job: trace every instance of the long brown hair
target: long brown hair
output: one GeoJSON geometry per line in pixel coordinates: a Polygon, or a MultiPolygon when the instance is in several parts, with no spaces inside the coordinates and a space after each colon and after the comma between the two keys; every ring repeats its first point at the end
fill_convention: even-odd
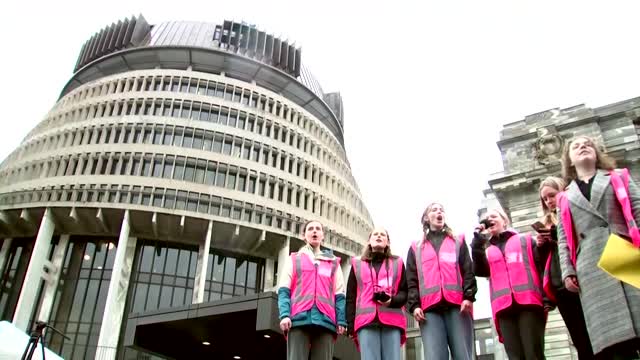
{"type": "Polygon", "coordinates": [[[571,144],[578,139],[586,139],[594,149],[596,154],[596,169],[612,170],[616,168],[615,160],[608,156],[602,146],[593,138],[588,136],[581,135],[576,137],[575,137],[566,143],[563,150],[562,159],[562,175],[566,183],[568,184],[577,178],[577,173],[575,167],[571,162],[570,156],[569,156],[571,144]]]}
{"type": "Polygon", "coordinates": [[[539,189],[539,195],[541,204],[543,211],[543,218],[540,220],[546,225],[553,225],[557,224],[557,217],[555,213],[549,209],[544,200],[542,199],[541,192],[544,187],[550,187],[554,189],[559,192],[565,190],[566,184],[563,179],[553,176],[549,176],[543,180],[540,184],[539,189]]]}
{"type": "MultiPolygon", "coordinates": [[[[426,236],[430,230],[430,225],[428,222],[428,213],[430,212],[434,205],[440,205],[443,209],[444,211],[444,206],[441,204],[437,202],[432,202],[427,206],[422,215],[421,219],[421,223],[423,227],[423,231],[425,235],[423,239],[426,239],[426,236]]],[[[452,238],[455,238],[453,231],[445,222],[443,229],[444,233],[448,236],[452,238]]]]}
{"type": "MultiPolygon", "coordinates": [[[[361,256],[361,260],[366,261],[371,261],[372,259],[373,250],[370,244],[368,243],[375,229],[375,227],[369,234],[367,238],[367,245],[364,247],[363,252],[361,256]]],[[[385,248],[383,252],[385,259],[388,258],[395,258],[396,256],[391,253],[390,246],[390,237],[388,231],[384,228],[385,233],[386,233],[389,245],[385,248]]]]}

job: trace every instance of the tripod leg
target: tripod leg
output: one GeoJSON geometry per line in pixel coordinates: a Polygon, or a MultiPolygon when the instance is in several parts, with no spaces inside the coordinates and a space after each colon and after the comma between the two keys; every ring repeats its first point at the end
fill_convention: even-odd
{"type": "Polygon", "coordinates": [[[42,349],[42,360],[45,360],[45,350],[44,335],[41,335],[40,338],[40,342],[42,349]]]}
{"type": "Polygon", "coordinates": [[[37,340],[32,337],[31,337],[26,347],[21,359],[24,360],[31,360],[36,346],[34,346],[34,340],[36,341],[35,344],[37,344],[37,340]]]}

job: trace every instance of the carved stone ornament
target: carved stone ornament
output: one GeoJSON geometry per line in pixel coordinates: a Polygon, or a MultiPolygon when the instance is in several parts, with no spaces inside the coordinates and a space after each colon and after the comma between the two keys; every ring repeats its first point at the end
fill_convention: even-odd
{"type": "Polygon", "coordinates": [[[535,158],[540,165],[547,165],[559,161],[561,159],[564,142],[563,138],[558,134],[554,126],[548,126],[546,127],[538,128],[537,133],[538,137],[534,144],[535,158]]]}

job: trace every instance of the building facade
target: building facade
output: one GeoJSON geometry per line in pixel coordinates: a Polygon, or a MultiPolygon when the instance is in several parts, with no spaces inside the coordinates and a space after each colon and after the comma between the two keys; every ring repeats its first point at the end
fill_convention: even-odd
{"type": "MultiPolygon", "coordinates": [[[[342,259],[342,270],[348,274],[348,258],[359,253],[373,224],[351,172],[344,146],[342,99],[338,93],[326,94],[301,61],[300,49],[251,25],[229,21],[221,23],[171,22],[151,25],[141,16],[112,24],[90,38],[82,48],[73,73],[55,105],[0,166],[0,320],[8,320],[26,332],[36,320],[45,321],[70,337],[69,341],[47,332],[47,346],[67,359],[124,359],[149,358],[148,353],[171,358],[253,359],[268,353],[277,359],[284,350],[273,292],[279,270],[288,255],[303,244],[299,234],[304,220],[316,219],[325,224],[325,246],[342,259]]],[[[349,358],[350,344],[337,344],[336,358],[349,358]]]]}
{"type": "MultiPolygon", "coordinates": [[[[540,182],[548,176],[560,176],[560,161],[562,148],[566,142],[575,136],[584,135],[596,138],[604,147],[608,154],[616,160],[618,167],[627,167],[635,179],[640,179],[640,97],[596,108],[590,108],[580,105],[564,109],[554,109],[527,116],[522,120],[504,125],[497,144],[501,152],[504,171],[491,176],[489,182],[490,189],[485,191],[485,200],[478,214],[481,218],[487,208],[500,207],[510,216],[514,228],[522,233],[531,231],[531,224],[543,215],[538,194],[540,182]]],[[[545,337],[545,354],[548,359],[577,359],[577,354],[571,343],[570,337],[559,312],[555,310],[549,314],[545,337]]]]}

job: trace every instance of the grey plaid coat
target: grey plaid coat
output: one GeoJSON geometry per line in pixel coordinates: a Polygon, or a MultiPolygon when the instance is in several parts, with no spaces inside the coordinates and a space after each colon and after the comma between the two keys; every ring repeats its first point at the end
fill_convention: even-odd
{"type": "MultiPolygon", "coordinates": [[[[585,199],[574,180],[566,189],[575,231],[575,238],[578,243],[576,268],[572,265],[565,232],[562,223],[558,224],[558,239],[560,263],[563,279],[571,275],[576,275],[580,286],[580,296],[587,326],[593,349],[596,354],[608,347],[626,340],[640,337],[640,289],[621,282],[596,267],[609,235],[613,232],[628,237],[628,232],[621,209],[610,184],[610,177],[607,171],[598,170],[592,186],[590,202],[585,199]]],[[[635,221],[640,224],[640,190],[631,178],[629,184],[629,195],[635,221]]]]}

